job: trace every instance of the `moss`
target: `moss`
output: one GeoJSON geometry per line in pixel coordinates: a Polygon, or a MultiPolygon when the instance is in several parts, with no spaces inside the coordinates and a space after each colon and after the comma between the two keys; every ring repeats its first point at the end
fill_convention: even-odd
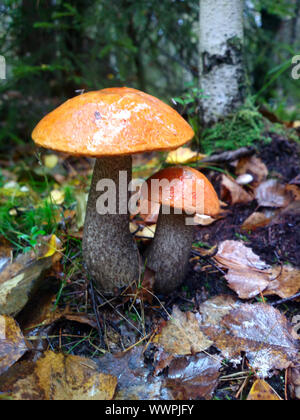
{"type": "Polygon", "coordinates": [[[236,113],[219,122],[211,127],[204,129],[201,134],[201,144],[205,153],[209,154],[218,150],[234,150],[240,147],[248,146],[252,146],[261,141],[265,142],[270,141],[269,137],[265,135],[266,129],[265,119],[259,112],[257,108],[248,100],[236,113]]]}

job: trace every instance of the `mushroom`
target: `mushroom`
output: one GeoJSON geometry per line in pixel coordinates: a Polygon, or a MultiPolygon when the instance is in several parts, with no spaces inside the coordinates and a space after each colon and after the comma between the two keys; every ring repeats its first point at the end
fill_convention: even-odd
{"type": "Polygon", "coordinates": [[[203,214],[207,216],[213,216],[218,214],[220,210],[218,197],[212,185],[204,175],[195,169],[187,167],[172,167],[160,171],[150,177],[142,187],[141,194],[141,213],[148,214],[152,213],[150,205],[154,203],[154,210],[159,203],[160,209],[155,236],[145,255],[147,266],[155,272],[155,292],[162,294],[166,294],[177,288],[183,281],[188,264],[188,260],[194,237],[194,230],[193,215],[198,214],[203,214]]]}
{"type": "Polygon", "coordinates": [[[136,244],[129,230],[129,216],[128,207],[129,195],[128,186],[132,177],[132,154],[162,150],[173,150],[184,144],[194,136],[192,128],[175,110],[156,98],[137,90],[125,88],[111,88],[83,94],[68,101],[43,118],[32,133],[33,140],[42,147],[78,156],[95,157],[96,159],[87,207],[83,241],[83,257],[89,273],[103,292],[110,294],[117,288],[123,287],[139,280],[140,270],[140,258],[136,244]],[[100,180],[111,180],[115,188],[114,200],[117,205],[115,211],[108,210],[105,214],[99,214],[97,204],[101,194],[100,180]]]}

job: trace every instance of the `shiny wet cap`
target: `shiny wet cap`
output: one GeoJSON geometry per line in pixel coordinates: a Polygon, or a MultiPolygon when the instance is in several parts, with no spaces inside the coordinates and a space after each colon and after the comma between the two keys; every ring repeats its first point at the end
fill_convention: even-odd
{"type": "Polygon", "coordinates": [[[41,147],[74,155],[96,157],[120,155],[127,155],[144,152],[156,151],[173,150],[181,146],[193,138],[194,134],[193,130],[187,122],[172,108],[155,97],[134,89],[125,87],[123,88],[111,88],[83,94],[69,100],[43,118],[33,131],[32,138],[41,147]]]}

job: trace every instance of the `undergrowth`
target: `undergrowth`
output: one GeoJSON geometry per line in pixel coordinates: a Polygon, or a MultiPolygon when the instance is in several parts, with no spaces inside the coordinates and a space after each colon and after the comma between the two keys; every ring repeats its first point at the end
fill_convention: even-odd
{"type": "Polygon", "coordinates": [[[251,102],[250,100],[247,100],[245,104],[234,114],[219,122],[213,126],[202,130],[200,143],[202,146],[204,153],[210,154],[218,150],[234,150],[243,147],[253,146],[258,142],[269,142],[270,138],[265,134],[266,130],[266,126],[265,119],[258,110],[251,102]]]}

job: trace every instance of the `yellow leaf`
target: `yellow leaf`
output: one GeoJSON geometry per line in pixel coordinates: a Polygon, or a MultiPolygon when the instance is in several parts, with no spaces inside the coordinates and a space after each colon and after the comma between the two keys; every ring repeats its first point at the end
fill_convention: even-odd
{"type": "Polygon", "coordinates": [[[266,401],[280,401],[282,400],[275,391],[268,383],[263,380],[259,379],[260,380],[256,380],[251,390],[247,399],[247,400],[266,401]]]}
{"type": "Polygon", "coordinates": [[[169,153],[166,159],[166,163],[174,165],[181,164],[185,164],[189,163],[196,162],[204,158],[205,156],[193,151],[189,148],[186,148],[182,147],[178,149],[169,153]]]}
{"type": "Polygon", "coordinates": [[[60,248],[61,250],[60,246],[61,242],[60,241],[56,236],[57,235],[52,235],[48,245],[48,249],[46,253],[42,258],[45,258],[52,257],[60,248]]]}
{"type": "Polygon", "coordinates": [[[58,163],[59,160],[57,155],[52,154],[50,155],[46,155],[44,158],[44,163],[47,168],[52,169],[56,167],[58,163]]]}
{"type": "Polygon", "coordinates": [[[54,204],[59,205],[63,204],[63,203],[65,199],[65,193],[63,191],[57,190],[53,190],[50,194],[50,201],[54,204]]]}

